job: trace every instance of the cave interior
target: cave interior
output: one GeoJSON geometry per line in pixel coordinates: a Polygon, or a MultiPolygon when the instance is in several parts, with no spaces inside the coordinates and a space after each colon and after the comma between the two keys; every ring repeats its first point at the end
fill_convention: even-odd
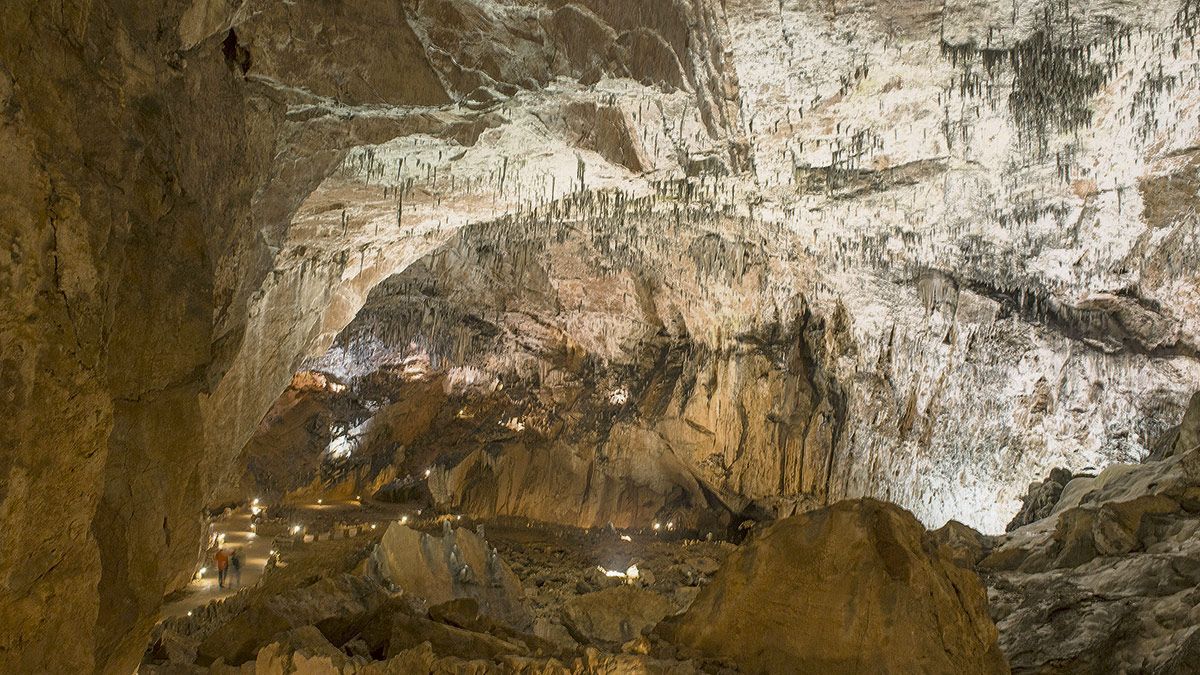
{"type": "Polygon", "coordinates": [[[0,673],[388,673],[1200,673],[1200,0],[160,0],[6,0],[0,8],[0,410],[0,673]]]}

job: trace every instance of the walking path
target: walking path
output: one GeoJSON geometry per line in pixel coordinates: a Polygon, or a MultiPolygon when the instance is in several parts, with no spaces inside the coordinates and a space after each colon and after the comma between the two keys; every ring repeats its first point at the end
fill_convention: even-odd
{"type": "MultiPolygon", "coordinates": [[[[233,595],[242,588],[256,584],[262,576],[274,541],[273,536],[260,536],[251,530],[251,513],[248,507],[243,507],[214,523],[214,532],[225,534],[224,549],[240,548],[243,556],[241,586],[219,588],[215,562],[209,556],[203,564],[207,569],[201,577],[193,580],[183,590],[179,598],[164,604],[160,612],[160,620],[183,616],[207,603],[233,595]]],[[[326,530],[335,522],[368,524],[385,523],[412,512],[403,505],[371,503],[366,510],[364,502],[357,500],[338,501],[290,505],[293,522],[316,535],[325,536],[330,533],[326,530]]],[[[310,538],[306,533],[304,540],[309,542],[310,538]]]]}
{"type": "Polygon", "coordinates": [[[242,508],[225,518],[218,520],[215,525],[216,532],[225,534],[224,549],[241,548],[243,560],[241,578],[241,587],[231,587],[232,578],[227,578],[226,587],[222,589],[218,585],[216,566],[210,557],[205,563],[207,570],[203,576],[189,583],[180,599],[163,605],[159,619],[182,616],[193,610],[214,600],[224,598],[234,594],[242,587],[252,586],[261,578],[268,559],[272,541],[270,537],[261,537],[250,530],[251,514],[248,508],[242,508]]]}

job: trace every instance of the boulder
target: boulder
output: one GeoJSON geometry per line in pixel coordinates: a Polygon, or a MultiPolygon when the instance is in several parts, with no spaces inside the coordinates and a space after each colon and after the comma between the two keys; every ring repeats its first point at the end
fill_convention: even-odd
{"type": "Polygon", "coordinates": [[[275,641],[279,634],[305,626],[313,626],[331,642],[340,645],[353,638],[388,600],[388,593],[375,581],[343,573],[338,577],[323,579],[308,587],[283,593],[258,604],[251,605],[209,634],[197,648],[197,662],[204,666],[220,660],[229,665],[239,665],[253,658],[260,648],[275,641]]]}
{"type": "Polygon", "coordinates": [[[678,643],[713,657],[732,660],[745,672],[1003,673],[1007,667],[997,645],[997,631],[987,613],[987,596],[976,574],[956,565],[933,541],[913,515],[894,505],[867,499],[841,502],[830,507],[781,520],[731,556],[685,614],[664,623],[662,632],[678,643]]]}
{"type": "Polygon", "coordinates": [[[624,585],[571,598],[564,606],[564,624],[578,641],[622,644],[640,636],[648,629],[655,625],[671,612],[673,606],[667,599],[655,592],[629,585],[624,585]]]}
{"type": "Polygon", "coordinates": [[[278,640],[262,648],[258,653],[254,662],[254,673],[261,675],[284,675],[290,673],[339,673],[349,666],[350,659],[346,654],[332,645],[319,630],[311,626],[305,626],[287,632],[281,635],[278,640]]]}
{"type": "Polygon", "coordinates": [[[1058,501],[1065,487],[1073,477],[1071,471],[1061,468],[1051,469],[1050,475],[1040,483],[1031,483],[1025,496],[1022,497],[1023,506],[1006,527],[1006,531],[1010,531],[1050,515],[1058,501]]]}
{"type": "Polygon", "coordinates": [[[429,608],[429,618],[435,621],[470,630],[476,630],[479,623],[479,605],[473,598],[465,597],[455,599],[429,608]]]}
{"type": "Polygon", "coordinates": [[[950,555],[950,559],[960,566],[970,569],[974,569],[976,564],[990,549],[990,543],[989,538],[970,527],[956,520],[950,520],[942,527],[930,533],[933,540],[946,548],[950,555]]]}
{"type": "Polygon", "coordinates": [[[443,536],[437,537],[419,532],[398,523],[389,526],[373,556],[380,572],[390,582],[408,593],[424,599],[429,606],[438,605],[459,598],[471,598],[477,602],[479,613],[522,629],[530,628],[533,620],[524,604],[524,592],[519,580],[497,553],[483,538],[466,529],[451,529],[449,523],[444,524],[443,536]]]}
{"type": "Polygon", "coordinates": [[[540,618],[534,621],[533,631],[534,635],[555,645],[561,648],[574,648],[578,646],[576,641],[572,637],[567,629],[563,626],[561,622],[546,618],[540,618]]]}
{"type": "Polygon", "coordinates": [[[428,642],[438,656],[451,656],[472,660],[477,659],[492,660],[506,654],[527,655],[530,651],[521,644],[501,639],[486,633],[475,632],[401,613],[397,613],[391,616],[391,629],[386,652],[388,659],[428,642]]]}

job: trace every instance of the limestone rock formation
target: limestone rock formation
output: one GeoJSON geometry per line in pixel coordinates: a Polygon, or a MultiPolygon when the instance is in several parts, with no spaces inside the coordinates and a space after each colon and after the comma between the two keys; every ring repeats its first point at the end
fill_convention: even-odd
{"type": "Polygon", "coordinates": [[[434,606],[459,598],[475,599],[482,613],[518,628],[529,628],[533,622],[523,602],[524,594],[521,585],[507,565],[485,539],[464,528],[452,529],[447,522],[441,538],[422,533],[396,522],[389,526],[372,557],[382,575],[394,585],[434,606]]]}
{"type": "Polygon", "coordinates": [[[1007,532],[1050,515],[1058,501],[1065,487],[1073,477],[1070,471],[1062,468],[1054,468],[1046,479],[1040,483],[1031,483],[1026,495],[1022,499],[1022,508],[1005,528],[1007,532]]]}
{"type": "Polygon", "coordinates": [[[641,636],[671,612],[671,603],[656,592],[625,585],[582,595],[572,599],[565,606],[564,625],[584,642],[603,642],[623,644],[641,636]]]}
{"type": "Polygon", "coordinates": [[[1200,392],[1193,394],[1182,419],[1179,425],[1161,436],[1155,445],[1149,458],[1155,460],[1176,454],[1181,454],[1200,446],[1200,392]]]}
{"type": "Polygon", "coordinates": [[[1195,450],[1154,462],[1110,466],[1094,478],[1078,478],[1070,482],[1052,515],[1001,536],[994,551],[978,564],[991,590],[992,612],[1014,672],[1188,672],[1195,667],[1195,639],[1200,621],[1194,610],[1200,598],[1200,451],[1195,450]]]}
{"type": "Polygon", "coordinates": [[[859,672],[1002,673],[1007,668],[998,648],[996,629],[987,615],[984,588],[976,575],[955,565],[931,540],[914,516],[894,506],[872,500],[842,501],[830,507],[778,521],[729,558],[710,586],[702,590],[692,607],[669,628],[674,639],[708,653],[733,660],[745,672],[859,672]]]}
{"type": "Polygon", "coordinates": [[[206,666],[219,659],[228,665],[236,666],[256,658],[263,646],[273,641],[276,637],[308,626],[341,645],[364,628],[388,600],[387,594],[380,584],[348,574],[319,581],[311,586],[281,594],[262,603],[249,606],[207,635],[197,648],[198,662],[206,666]]]}

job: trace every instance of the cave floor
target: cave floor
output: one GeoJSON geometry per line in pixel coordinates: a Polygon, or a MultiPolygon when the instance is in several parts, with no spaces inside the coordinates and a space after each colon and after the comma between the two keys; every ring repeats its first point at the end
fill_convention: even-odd
{"type": "Polygon", "coordinates": [[[160,619],[183,616],[207,603],[231,596],[243,588],[254,586],[262,576],[269,557],[272,541],[271,537],[257,535],[251,528],[251,514],[248,508],[242,508],[214,522],[215,531],[225,535],[225,547],[242,549],[244,562],[239,586],[228,583],[225,588],[219,588],[215,565],[207,552],[204,563],[207,569],[204,575],[194,579],[183,589],[170,597],[170,601],[164,603],[160,613],[160,619]]]}
{"type": "MultiPolygon", "coordinates": [[[[258,533],[251,537],[249,510],[240,510],[213,521],[214,530],[226,534],[226,546],[245,546],[248,565],[244,571],[242,589],[218,589],[211,572],[190,585],[181,598],[165,604],[156,636],[165,631],[201,641],[245,607],[260,606],[283,594],[293,594],[320,579],[360,573],[366,553],[381,540],[388,525],[407,516],[406,525],[439,536],[446,522],[482,534],[519,579],[532,624],[525,630],[568,654],[591,648],[619,655],[620,644],[580,630],[571,620],[571,605],[600,591],[626,586],[637,589],[637,602],[647,602],[669,615],[686,609],[736,545],[726,542],[688,539],[676,532],[624,531],[607,528],[583,530],[518,519],[477,521],[452,515],[417,515],[414,506],[355,502],[296,505],[269,509],[269,517],[257,525],[258,533]],[[291,528],[297,524],[316,537],[291,536],[291,528]],[[267,565],[268,552],[279,549],[278,563],[267,565]],[[339,529],[351,529],[352,535],[328,536],[339,529]]],[[[654,637],[641,648],[647,658],[669,659],[690,658],[654,637]]],[[[597,606],[590,609],[597,625],[620,623],[620,608],[597,606]]],[[[146,665],[160,661],[153,643],[146,665]]]]}

